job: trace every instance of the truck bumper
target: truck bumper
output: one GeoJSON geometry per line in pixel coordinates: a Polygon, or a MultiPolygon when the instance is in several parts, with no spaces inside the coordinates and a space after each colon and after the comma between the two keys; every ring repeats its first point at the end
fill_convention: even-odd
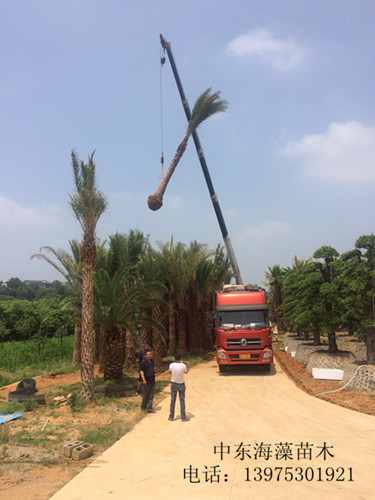
{"type": "Polygon", "coordinates": [[[248,351],[240,350],[236,351],[220,349],[217,349],[216,354],[216,360],[219,365],[225,365],[229,366],[240,365],[271,365],[273,362],[273,355],[272,348],[266,347],[268,348],[248,351]]]}

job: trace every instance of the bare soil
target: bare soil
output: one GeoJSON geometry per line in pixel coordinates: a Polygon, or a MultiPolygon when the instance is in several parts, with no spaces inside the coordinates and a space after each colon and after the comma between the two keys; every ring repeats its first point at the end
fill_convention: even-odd
{"type": "MultiPolygon", "coordinates": [[[[133,380],[125,397],[106,398],[102,394],[97,401],[89,404],[83,408],[73,411],[68,404],[58,405],[53,402],[53,397],[61,394],[65,395],[80,383],[80,372],[36,377],[38,392],[46,394],[47,404],[29,412],[25,412],[23,418],[0,425],[0,500],[9,500],[9,498],[23,498],[27,500],[46,500],[79,472],[89,464],[117,439],[130,430],[143,416],[140,410],[140,397],[134,390],[136,383],[136,372],[133,373],[133,380]],[[98,432],[98,442],[94,444],[94,457],[77,462],[64,458],[62,452],[64,443],[81,438],[84,433],[91,430],[94,434],[98,432]]],[[[16,389],[15,383],[0,389],[0,401],[6,401],[9,391],[16,389]]],[[[157,378],[164,385],[168,377],[167,373],[160,373],[157,378]]],[[[156,406],[165,395],[161,392],[155,396],[156,406]]]]}
{"type": "Polygon", "coordinates": [[[50,500],[134,500],[164,500],[177,497],[181,500],[247,500],[254,498],[265,500],[334,500],[369,500],[374,498],[375,479],[373,472],[375,453],[372,437],[375,431],[375,420],[373,416],[347,409],[312,396],[299,389],[285,373],[277,360],[271,373],[256,369],[231,370],[224,374],[220,374],[214,361],[200,364],[188,372],[186,383],[186,405],[188,422],[181,421],[178,407],[175,422],[168,421],[169,401],[164,398],[157,412],[144,418],[129,432],[53,496],[50,500]],[[250,482],[245,480],[245,467],[276,470],[318,470],[352,470],[354,479],[341,481],[316,480],[316,472],[313,480],[288,481],[284,476],[279,480],[258,480],[252,474],[250,482]],[[278,459],[275,449],[279,443],[289,443],[293,455],[288,459],[278,459]],[[269,443],[273,451],[269,458],[255,457],[254,450],[259,443],[269,443]],[[220,483],[205,480],[205,470],[216,465],[220,470],[220,483]],[[311,458],[299,459],[295,450],[302,444],[312,445],[313,453],[311,458]],[[196,472],[200,483],[190,483],[183,473],[191,468],[196,472]],[[317,453],[325,443],[332,447],[332,455],[325,459],[317,453]],[[238,450],[243,445],[251,457],[239,457],[238,450]],[[217,451],[221,444],[225,450],[222,460],[217,451]]]}

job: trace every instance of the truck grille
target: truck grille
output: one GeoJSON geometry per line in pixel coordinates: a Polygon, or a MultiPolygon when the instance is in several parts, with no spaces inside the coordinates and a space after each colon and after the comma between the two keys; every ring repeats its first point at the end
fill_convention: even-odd
{"type": "MultiPolygon", "coordinates": [[[[242,358],[240,358],[240,354],[230,354],[229,357],[230,360],[235,361],[244,361],[244,359],[242,358]]],[[[259,353],[251,353],[249,356],[248,360],[252,361],[260,359],[259,358],[259,353]]]]}
{"type": "Polygon", "coordinates": [[[259,338],[238,338],[234,339],[227,339],[227,347],[230,348],[260,348],[261,346],[261,339],[259,338]]]}

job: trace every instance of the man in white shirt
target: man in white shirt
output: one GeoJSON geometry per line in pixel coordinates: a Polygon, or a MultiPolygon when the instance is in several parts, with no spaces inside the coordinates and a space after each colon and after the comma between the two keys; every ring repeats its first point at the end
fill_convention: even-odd
{"type": "Polygon", "coordinates": [[[187,373],[187,369],[186,364],[182,362],[182,358],[180,354],[175,356],[175,361],[169,365],[169,370],[171,373],[171,398],[169,420],[173,421],[174,419],[175,406],[177,394],[177,391],[179,395],[180,407],[181,421],[187,421],[185,409],[185,373],[187,373]]]}

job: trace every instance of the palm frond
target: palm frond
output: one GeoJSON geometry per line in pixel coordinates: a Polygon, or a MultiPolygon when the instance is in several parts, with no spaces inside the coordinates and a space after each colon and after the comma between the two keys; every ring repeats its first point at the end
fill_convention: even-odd
{"type": "Polygon", "coordinates": [[[228,106],[228,102],[220,98],[220,91],[212,92],[212,88],[208,88],[198,97],[194,105],[189,123],[188,128],[189,133],[192,133],[202,122],[206,120],[211,116],[220,112],[225,112],[228,106]]]}

